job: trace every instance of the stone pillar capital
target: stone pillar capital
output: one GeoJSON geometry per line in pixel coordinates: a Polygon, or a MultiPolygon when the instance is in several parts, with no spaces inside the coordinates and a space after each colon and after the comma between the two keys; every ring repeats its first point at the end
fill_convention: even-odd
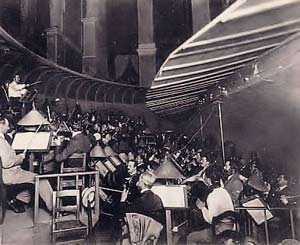
{"type": "Polygon", "coordinates": [[[57,26],[53,26],[53,27],[48,28],[45,30],[48,36],[49,35],[57,35],[59,32],[59,28],[57,26]]]}
{"type": "Polygon", "coordinates": [[[138,47],[137,51],[139,56],[144,55],[152,55],[156,54],[156,50],[157,51],[155,43],[142,43],[144,44],[139,44],[138,47]]]}
{"type": "Polygon", "coordinates": [[[98,17],[92,16],[94,17],[90,17],[82,18],[81,22],[82,20],[82,23],[87,23],[94,22],[98,21],[98,17]]]}

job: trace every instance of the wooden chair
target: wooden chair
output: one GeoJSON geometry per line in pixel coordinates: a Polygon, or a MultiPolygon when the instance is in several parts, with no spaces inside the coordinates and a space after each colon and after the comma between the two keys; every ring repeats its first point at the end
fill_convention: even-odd
{"type": "Polygon", "coordinates": [[[221,214],[213,218],[212,223],[212,229],[213,241],[217,243],[220,241],[226,240],[230,238],[234,239],[234,240],[238,238],[239,236],[239,232],[240,214],[236,212],[232,211],[226,211],[221,214]]]}
{"type": "MultiPolygon", "coordinates": [[[[129,244],[140,245],[156,245],[163,227],[163,225],[158,222],[150,217],[141,214],[135,213],[126,213],[126,223],[128,230],[129,240],[129,244]]],[[[126,238],[125,241],[123,244],[126,244],[126,238]]]]}
{"type": "MultiPolygon", "coordinates": [[[[87,154],[85,153],[73,153],[67,160],[62,162],[61,164],[60,173],[66,173],[85,172],[86,170],[87,158],[87,154]]],[[[76,185],[76,181],[72,178],[65,177],[60,179],[60,188],[62,189],[70,187],[77,187],[76,185]]],[[[82,177],[77,184],[80,186],[84,186],[84,178],[82,177]]]]}
{"type": "Polygon", "coordinates": [[[65,162],[64,160],[61,164],[61,173],[82,172],[86,171],[87,158],[87,154],[85,153],[73,153],[65,162]]]}
{"type": "Polygon", "coordinates": [[[53,205],[52,224],[51,233],[52,237],[52,241],[56,241],[57,238],[73,238],[68,240],[68,242],[80,241],[85,240],[88,234],[88,227],[80,222],[79,218],[80,216],[80,190],[63,190],[61,191],[57,191],[53,192],[53,205]],[[63,206],[62,198],[75,199],[75,204],[73,205],[68,204],[63,206]],[[65,212],[72,212],[76,216],[72,219],[70,219],[70,216],[63,216],[62,213],[65,212]],[[68,219],[65,218],[68,217],[68,219]]]}

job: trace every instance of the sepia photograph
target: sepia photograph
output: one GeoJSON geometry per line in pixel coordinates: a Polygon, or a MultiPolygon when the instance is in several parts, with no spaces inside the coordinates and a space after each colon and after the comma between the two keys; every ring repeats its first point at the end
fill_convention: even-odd
{"type": "Polygon", "coordinates": [[[300,245],[300,0],[0,0],[0,245],[50,245],[54,244],[113,245],[199,245],[203,244],[232,245],[300,245]]]}

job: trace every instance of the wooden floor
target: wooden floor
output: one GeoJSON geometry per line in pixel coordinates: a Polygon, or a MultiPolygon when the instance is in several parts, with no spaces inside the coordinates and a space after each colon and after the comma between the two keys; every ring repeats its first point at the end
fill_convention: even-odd
{"type": "MultiPolygon", "coordinates": [[[[32,245],[30,244],[39,245],[43,245],[52,244],[50,237],[50,223],[51,218],[47,213],[40,209],[40,220],[39,225],[33,226],[33,218],[32,209],[27,209],[25,213],[17,214],[9,210],[7,210],[5,219],[4,224],[0,226],[0,244],[9,245],[32,245]]],[[[103,221],[101,224],[101,222],[96,226],[92,235],[90,235],[86,241],[80,244],[89,244],[94,245],[101,244],[106,245],[115,244],[112,238],[112,226],[109,222],[103,221]]],[[[78,244],[78,243],[67,242],[64,244],[78,244]]]]}

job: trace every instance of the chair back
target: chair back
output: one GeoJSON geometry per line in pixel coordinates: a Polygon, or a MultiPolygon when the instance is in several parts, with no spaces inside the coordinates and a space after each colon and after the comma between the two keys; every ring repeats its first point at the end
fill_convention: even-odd
{"type": "Polygon", "coordinates": [[[52,218],[54,222],[59,221],[61,218],[61,213],[64,212],[74,212],[77,221],[78,219],[79,221],[80,207],[80,194],[79,190],[63,190],[61,191],[54,191],[53,194],[53,213],[52,218]],[[75,199],[75,204],[71,205],[63,205],[63,203],[62,199],[66,199],[66,197],[75,199]]]}
{"type": "Polygon", "coordinates": [[[225,235],[229,232],[233,232],[238,233],[239,227],[240,218],[240,214],[236,212],[232,211],[226,211],[221,214],[213,218],[212,223],[212,232],[214,240],[222,239],[224,235],[225,235]]]}
{"type": "Polygon", "coordinates": [[[65,162],[64,160],[61,164],[61,173],[79,172],[83,172],[86,171],[87,158],[87,154],[85,153],[73,153],[65,162]]]}
{"type": "Polygon", "coordinates": [[[53,192],[53,207],[52,222],[51,233],[52,237],[52,241],[55,241],[59,237],[68,237],[75,241],[80,240],[84,240],[88,233],[88,226],[81,223],[80,220],[80,191],[77,189],[68,190],[56,191],[53,192]],[[63,217],[63,212],[73,213],[75,216],[75,218],[71,219],[70,216],[63,217]]]}
{"type": "MultiPolygon", "coordinates": [[[[74,153],[65,161],[61,163],[61,166],[60,173],[66,173],[85,172],[86,170],[87,158],[87,154],[85,153],[74,153]]],[[[60,179],[60,186],[63,190],[63,188],[75,187],[75,185],[77,189],[76,182],[77,181],[72,178],[65,177],[60,179]]],[[[84,182],[85,182],[84,178],[80,178],[79,181],[78,186],[84,186],[84,182]]]]}
{"type": "Polygon", "coordinates": [[[126,217],[129,233],[130,240],[131,244],[140,245],[156,244],[159,238],[161,232],[163,228],[163,225],[158,222],[150,217],[141,214],[135,213],[126,213],[126,217]]]}

